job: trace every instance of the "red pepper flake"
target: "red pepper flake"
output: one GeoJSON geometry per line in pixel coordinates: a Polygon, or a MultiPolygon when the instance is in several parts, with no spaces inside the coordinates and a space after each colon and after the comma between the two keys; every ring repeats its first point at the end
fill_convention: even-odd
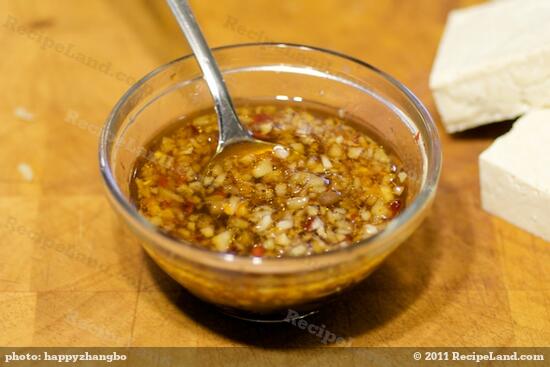
{"type": "Polygon", "coordinates": [[[251,250],[251,255],[256,257],[260,257],[264,255],[265,253],[265,249],[261,244],[259,245],[254,245],[252,249],[251,250]]]}
{"type": "Polygon", "coordinates": [[[420,137],[420,132],[416,132],[415,136],[414,137],[415,141],[418,142],[420,137]]]}
{"type": "Polygon", "coordinates": [[[223,187],[220,187],[216,189],[213,193],[214,195],[218,195],[225,196],[225,192],[223,187]]]}
{"type": "Polygon", "coordinates": [[[194,208],[194,204],[189,202],[185,203],[182,206],[183,211],[187,214],[191,214],[193,212],[194,208]]]}
{"type": "Polygon", "coordinates": [[[266,114],[262,113],[255,115],[252,119],[254,123],[260,123],[270,119],[270,116],[266,114]]]}
{"type": "Polygon", "coordinates": [[[395,200],[391,202],[389,206],[392,211],[392,212],[394,216],[399,213],[402,204],[400,200],[395,200]]]}
{"type": "Polygon", "coordinates": [[[168,178],[165,176],[159,176],[158,180],[157,181],[158,185],[162,187],[166,187],[168,184],[168,178]]]}
{"type": "Polygon", "coordinates": [[[303,229],[307,231],[311,231],[311,226],[313,222],[314,219],[312,217],[308,217],[305,222],[303,228],[303,229]]]}
{"type": "Polygon", "coordinates": [[[176,181],[177,186],[184,185],[182,184],[187,184],[189,181],[186,176],[178,176],[176,180],[176,181]]]}

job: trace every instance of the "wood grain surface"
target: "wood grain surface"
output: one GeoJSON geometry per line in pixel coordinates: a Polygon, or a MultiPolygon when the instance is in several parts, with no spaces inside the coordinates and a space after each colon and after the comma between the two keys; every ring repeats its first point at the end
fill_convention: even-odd
{"type": "MultiPolygon", "coordinates": [[[[0,2],[0,277],[0,346],[241,346],[270,347],[323,345],[320,339],[292,325],[257,325],[232,319],[195,299],[166,276],[145,255],[139,246],[125,239],[103,194],[97,163],[98,131],[113,105],[132,82],[150,70],[190,51],[161,0],[4,0],[0,2]],[[32,168],[33,178],[28,180],[20,172],[22,164],[32,168]]],[[[389,258],[371,277],[309,320],[350,341],[352,346],[545,346],[550,345],[550,245],[480,210],[477,157],[494,139],[511,128],[509,122],[450,136],[441,131],[444,151],[443,174],[433,212],[418,231],[389,258]]],[[[191,2],[211,46],[267,40],[295,42],[330,48],[366,60],[395,76],[409,86],[439,120],[428,87],[428,77],[448,10],[477,2],[464,0],[308,0],[294,1],[196,0],[191,2]]]]}

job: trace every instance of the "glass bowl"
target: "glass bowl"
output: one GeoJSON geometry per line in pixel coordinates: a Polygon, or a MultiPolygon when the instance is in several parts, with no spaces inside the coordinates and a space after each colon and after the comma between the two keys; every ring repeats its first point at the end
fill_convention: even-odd
{"type": "Polygon", "coordinates": [[[99,149],[100,168],[110,201],[129,231],[158,265],[179,283],[198,297],[219,306],[232,315],[259,321],[273,321],[303,316],[313,311],[322,303],[362,280],[369,274],[418,227],[433,201],[440,173],[441,153],[437,130],[427,110],[407,88],[387,74],[357,59],[328,50],[294,44],[265,43],[228,46],[215,49],[214,53],[236,105],[248,101],[279,101],[306,102],[321,105],[364,125],[401,159],[408,173],[409,183],[406,209],[377,235],[352,246],[321,254],[292,258],[258,258],[219,253],[167,237],[141,215],[132,203],[130,183],[135,161],[146,154],[146,144],[175,120],[212,107],[212,100],[193,56],[189,55],[157,68],[131,87],[115,106],[102,131],[99,149]]]}

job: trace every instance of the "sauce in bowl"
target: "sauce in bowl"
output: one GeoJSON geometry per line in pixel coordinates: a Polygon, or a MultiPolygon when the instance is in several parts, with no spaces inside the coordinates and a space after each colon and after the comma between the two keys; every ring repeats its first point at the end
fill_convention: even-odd
{"type": "Polygon", "coordinates": [[[204,170],[215,153],[218,134],[216,115],[212,113],[203,113],[175,122],[171,128],[152,140],[148,148],[148,155],[136,163],[132,183],[133,199],[141,214],[168,235],[216,251],[248,256],[276,257],[287,256],[304,256],[350,246],[379,232],[404,208],[407,186],[407,176],[399,159],[370,135],[349,121],[315,108],[296,105],[261,104],[236,109],[240,119],[256,138],[277,144],[272,150],[258,154],[244,150],[235,149],[233,154],[205,174],[204,170]]]}

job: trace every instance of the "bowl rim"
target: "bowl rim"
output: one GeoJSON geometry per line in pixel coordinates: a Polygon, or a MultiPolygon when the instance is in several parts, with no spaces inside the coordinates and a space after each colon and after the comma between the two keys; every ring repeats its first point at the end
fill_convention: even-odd
{"type": "Polygon", "coordinates": [[[214,55],[219,51],[257,47],[267,47],[286,48],[317,52],[337,57],[353,63],[361,67],[366,68],[379,75],[405,95],[422,119],[428,138],[426,142],[431,153],[426,155],[427,169],[419,191],[412,202],[395,218],[390,221],[385,229],[378,234],[349,246],[322,253],[296,257],[264,258],[218,252],[180,240],[173,239],[163,233],[145,218],[130,201],[126,199],[115,180],[109,160],[110,139],[119,131],[112,131],[117,117],[126,101],[149,80],[174,65],[194,57],[192,53],[175,59],[152,70],[129,88],[120,98],[111,111],[101,132],[99,142],[99,168],[111,203],[121,208],[131,219],[133,228],[153,239],[154,243],[194,262],[223,266],[229,263],[236,265],[232,269],[240,269],[239,265],[250,266],[258,271],[267,266],[273,270],[284,264],[315,263],[324,264],[323,260],[340,256],[348,256],[360,252],[377,244],[389,244],[391,239],[399,234],[399,229],[418,218],[424,208],[430,204],[435,194],[441,172],[442,158],[441,144],[437,128],[428,110],[409,88],[387,73],[355,57],[339,52],[319,47],[293,43],[271,42],[252,42],[226,45],[212,48],[214,55]],[[197,255],[190,259],[189,254],[197,255]]]}

